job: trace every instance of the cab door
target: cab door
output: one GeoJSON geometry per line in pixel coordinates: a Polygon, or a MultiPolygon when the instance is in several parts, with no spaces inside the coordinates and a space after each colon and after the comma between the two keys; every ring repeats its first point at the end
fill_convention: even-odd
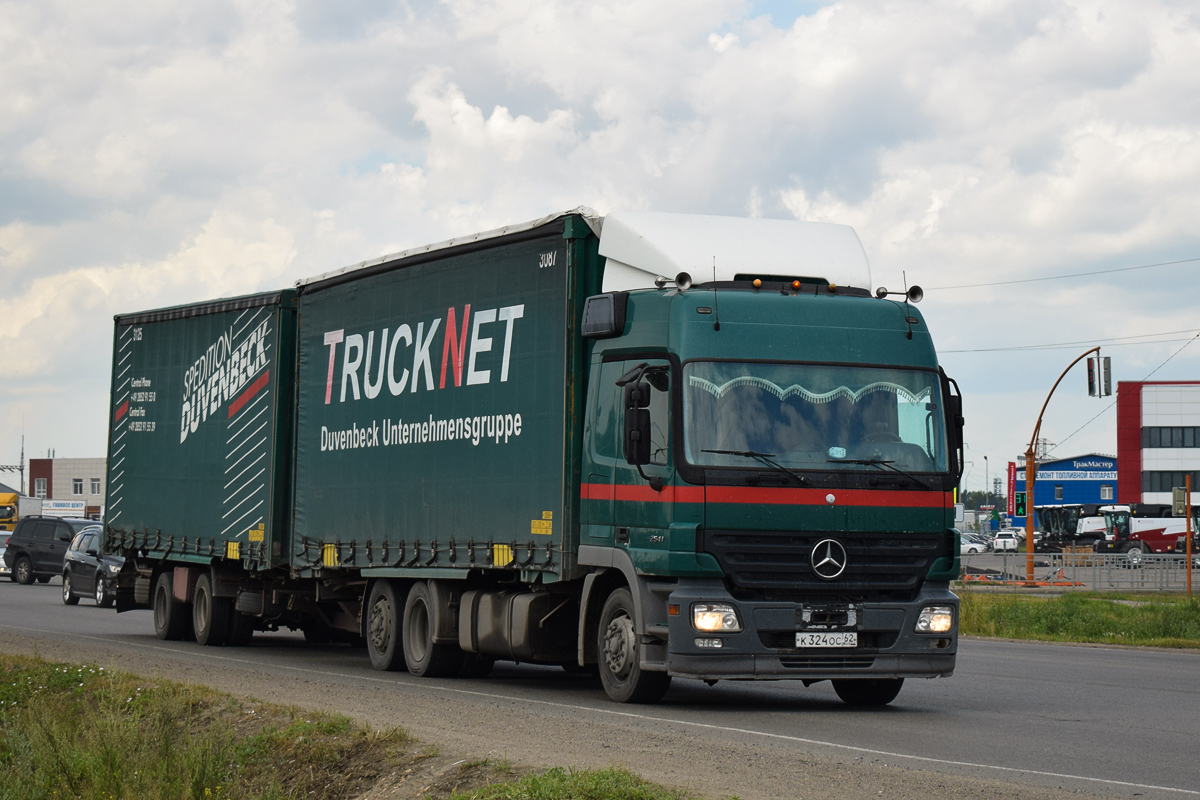
{"type": "Polygon", "coordinates": [[[636,412],[625,407],[625,388],[617,386],[619,430],[622,446],[613,471],[614,515],[614,544],[629,550],[638,568],[650,572],[668,572],[667,564],[670,529],[674,516],[674,475],[672,445],[672,367],[667,359],[626,359],[618,377],[627,375],[644,364],[647,369],[642,380],[649,388],[648,403],[644,410],[649,412],[650,428],[650,463],[638,467],[626,460],[624,441],[627,417],[636,412]]]}
{"type": "Polygon", "coordinates": [[[581,515],[583,544],[610,546],[614,543],[613,519],[614,507],[614,478],[620,456],[621,437],[620,390],[615,381],[624,373],[623,362],[612,361],[593,365],[594,380],[589,392],[589,410],[585,425],[585,441],[586,453],[581,494],[583,506],[581,515]]]}

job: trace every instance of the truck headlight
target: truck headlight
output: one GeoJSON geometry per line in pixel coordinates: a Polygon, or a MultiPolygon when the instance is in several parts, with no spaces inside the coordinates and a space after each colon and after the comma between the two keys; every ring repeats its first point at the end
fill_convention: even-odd
{"type": "Polygon", "coordinates": [[[736,611],[730,604],[711,604],[699,603],[692,606],[693,620],[693,625],[696,630],[707,632],[740,632],[742,627],[736,611]]]}
{"type": "Polygon", "coordinates": [[[919,633],[947,633],[953,628],[953,608],[949,606],[926,606],[920,612],[914,630],[919,633]]]}

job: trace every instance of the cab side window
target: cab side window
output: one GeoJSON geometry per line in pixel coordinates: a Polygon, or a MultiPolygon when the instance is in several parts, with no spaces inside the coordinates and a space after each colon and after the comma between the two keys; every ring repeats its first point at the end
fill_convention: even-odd
{"type": "Polygon", "coordinates": [[[623,362],[608,362],[601,365],[596,408],[594,446],[596,455],[613,460],[618,458],[620,451],[620,434],[618,420],[621,394],[620,389],[616,387],[616,381],[624,371],[623,362]]]}

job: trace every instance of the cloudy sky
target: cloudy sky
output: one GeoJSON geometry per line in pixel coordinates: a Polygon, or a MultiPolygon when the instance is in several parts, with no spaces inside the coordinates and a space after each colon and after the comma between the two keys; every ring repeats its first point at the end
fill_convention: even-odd
{"type": "MultiPolygon", "coordinates": [[[[559,0],[237,0],[92,3],[0,0],[0,351],[3,361],[0,463],[16,464],[23,429],[28,456],[92,457],[105,453],[112,314],[284,286],[300,278],[382,254],[586,204],[599,211],[654,210],[832,221],[854,225],[870,257],[876,286],[919,282],[943,364],[967,396],[969,488],[983,488],[986,454],[993,474],[1023,449],[1045,394],[1060,370],[1091,343],[1105,344],[1118,380],[1143,380],[1200,329],[1200,9],[1192,0],[807,2],[802,0],[559,0]],[[1122,270],[1061,280],[1028,279],[1122,270]],[[1064,343],[1062,349],[1010,349],[1064,343]]],[[[1115,414],[1108,401],[1088,398],[1081,369],[1058,391],[1043,428],[1059,455],[1115,451],[1115,414]]],[[[1200,379],[1200,343],[1189,345],[1154,374],[1155,379],[1200,379]]]]}

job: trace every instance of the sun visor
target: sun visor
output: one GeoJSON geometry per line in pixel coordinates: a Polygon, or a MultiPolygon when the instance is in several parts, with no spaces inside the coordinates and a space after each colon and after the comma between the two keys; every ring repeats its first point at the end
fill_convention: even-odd
{"type": "Polygon", "coordinates": [[[739,274],[818,278],[833,284],[871,289],[870,269],[864,249],[855,231],[849,226],[827,223],[652,212],[617,212],[605,216],[598,252],[607,259],[603,283],[603,292],[650,288],[658,275],[673,280],[679,272],[688,272],[697,284],[713,280],[714,260],[717,281],[731,281],[739,274]]]}

